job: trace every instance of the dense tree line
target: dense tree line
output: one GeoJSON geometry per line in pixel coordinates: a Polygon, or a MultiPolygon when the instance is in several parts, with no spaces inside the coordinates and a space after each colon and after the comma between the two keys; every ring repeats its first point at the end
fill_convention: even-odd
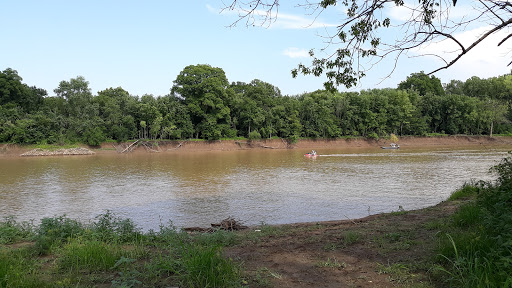
{"type": "Polygon", "coordinates": [[[357,92],[334,92],[322,90],[295,96],[284,96],[277,87],[259,80],[249,82],[229,82],[223,70],[207,65],[192,65],[184,68],[173,83],[169,94],[156,97],[152,95],[134,96],[120,87],[102,90],[93,95],[87,81],[81,76],[60,83],[54,91],[55,96],[49,98],[45,90],[22,83],[22,79],[15,70],[8,68],[0,73],[0,142],[19,143],[64,143],[83,142],[94,146],[106,140],[124,141],[137,138],[156,139],[216,139],[242,137],[253,139],[278,137],[295,140],[301,137],[318,138],[334,138],[346,136],[358,136],[372,138],[384,137],[392,133],[399,135],[426,135],[431,133],[476,135],[512,132],[512,110],[510,106],[512,98],[512,75],[483,79],[472,77],[464,82],[454,80],[443,87],[439,79],[421,72],[412,74],[399,84],[397,89],[376,89],[357,92]]]}

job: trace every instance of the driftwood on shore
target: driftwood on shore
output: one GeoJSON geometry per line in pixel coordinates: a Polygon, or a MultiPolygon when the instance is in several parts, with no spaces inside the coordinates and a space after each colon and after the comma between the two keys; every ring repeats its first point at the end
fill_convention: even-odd
{"type": "Polygon", "coordinates": [[[69,155],[90,155],[95,154],[94,152],[86,148],[79,147],[79,148],[60,149],[54,150],[47,150],[39,148],[34,149],[24,153],[19,156],[48,156],[69,155]]]}
{"type": "Polygon", "coordinates": [[[242,145],[246,145],[251,148],[258,147],[269,149],[279,149],[282,147],[276,147],[270,146],[255,142],[250,141],[246,142],[239,141],[235,141],[236,144],[241,148],[243,148],[242,145]]]}
{"type": "Polygon", "coordinates": [[[248,226],[243,225],[238,221],[231,217],[229,217],[219,222],[221,223],[212,223],[210,228],[193,227],[183,228],[184,231],[189,232],[197,232],[212,233],[218,230],[232,231],[236,231],[243,230],[248,228],[248,226]]]}
{"type": "Polygon", "coordinates": [[[131,144],[122,151],[120,153],[131,152],[135,146],[133,146],[139,142],[139,140],[137,140],[131,144]]]}

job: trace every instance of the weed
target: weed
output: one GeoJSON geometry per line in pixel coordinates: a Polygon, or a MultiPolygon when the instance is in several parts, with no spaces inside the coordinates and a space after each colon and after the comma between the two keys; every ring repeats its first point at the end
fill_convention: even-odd
{"type": "Polygon", "coordinates": [[[431,230],[442,229],[446,227],[445,221],[444,220],[436,219],[437,220],[430,221],[425,223],[424,226],[427,230],[431,230]]]}
{"type": "Polygon", "coordinates": [[[402,284],[411,282],[415,275],[411,273],[409,267],[404,264],[397,263],[393,264],[387,264],[389,265],[378,264],[378,273],[381,274],[385,274],[389,275],[391,281],[396,282],[402,284]]]}
{"type": "Polygon", "coordinates": [[[360,241],[361,237],[361,234],[358,232],[349,231],[345,233],[343,237],[343,243],[346,245],[351,245],[356,243],[360,241]]]}
{"type": "Polygon", "coordinates": [[[11,244],[23,240],[27,240],[33,237],[33,224],[30,222],[24,222],[20,224],[15,221],[14,217],[6,217],[0,224],[0,244],[11,244]]]}
{"type": "Polygon", "coordinates": [[[134,241],[142,236],[141,235],[140,231],[130,219],[123,219],[114,215],[111,211],[108,211],[104,214],[98,215],[96,218],[96,222],[93,222],[92,229],[96,235],[97,233],[96,239],[102,241],[127,243],[126,242],[134,241]]]}
{"type": "Polygon", "coordinates": [[[282,276],[277,273],[273,272],[267,268],[265,267],[261,267],[257,269],[254,281],[256,282],[258,288],[259,287],[272,287],[272,284],[271,279],[274,278],[280,279],[281,277],[282,276]]]}
{"type": "Polygon", "coordinates": [[[343,262],[340,263],[336,258],[328,258],[326,261],[322,261],[317,263],[316,266],[318,267],[337,268],[345,268],[346,266],[347,265],[343,262]]]}
{"type": "Polygon", "coordinates": [[[400,241],[401,237],[402,239],[402,234],[397,232],[392,232],[385,234],[386,240],[387,238],[390,243],[391,241],[391,243],[400,241]]]}
{"type": "Polygon", "coordinates": [[[328,243],[323,246],[323,250],[328,251],[333,251],[339,248],[337,244],[335,243],[328,243]]]}
{"type": "Polygon", "coordinates": [[[452,220],[454,225],[458,227],[469,227],[474,225],[482,221],[482,215],[480,207],[476,203],[472,202],[461,206],[452,216],[452,220]]]}
{"type": "Polygon", "coordinates": [[[136,270],[130,270],[128,266],[137,260],[135,259],[127,258],[122,256],[114,265],[111,269],[115,269],[122,268],[122,271],[118,272],[119,278],[112,281],[112,287],[116,287],[129,288],[134,287],[143,283],[136,278],[142,274],[136,270]]]}

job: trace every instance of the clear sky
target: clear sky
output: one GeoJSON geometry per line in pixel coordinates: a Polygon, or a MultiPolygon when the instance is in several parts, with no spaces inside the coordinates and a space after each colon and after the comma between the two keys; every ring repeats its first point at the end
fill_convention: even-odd
{"type": "MultiPolygon", "coordinates": [[[[240,81],[247,82],[257,78],[281,88],[283,95],[294,95],[323,88],[324,77],[303,76],[293,79],[290,71],[300,63],[311,64],[306,52],[313,48],[323,48],[323,41],[321,37],[343,17],[343,12],[336,7],[321,15],[315,21],[300,8],[280,6],[278,21],[269,27],[245,27],[243,23],[234,28],[226,28],[238,18],[235,13],[219,13],[223,6],[222,1],[206,0],[183,1],[163,0],[74,0],[0,0],[0,70],[11,68],[17,70],[24,83],[44,89],[52,96],[60,81],[82,76],[89,82],[93,93],[112,87],[121,87],[133,95],[151,94],[161,96],[168,94],[177,75],[188,65],[207,64],[224,69],[230,82],[240,81]]],[[[512,48],[510,43],[500,50],[496,49],[496,40],[484,42],[481,48],[467,56],[451,69],[436,74],[444,83],[454,79],[465,80],[472,76],[486,78],[509,73],[511,68],[506,66],[512,59],[510,52],[512,48]]],[[[442,64],[435,59],[415,58],[413,52],[399,62],[399,67],[390,78],[380,82],[390,71],[391,61],[375,67],[355,90],[390,87],[394,88],[410,74],[423,70],[428,73],[442,64]]],[[[423,48],[421,53],[447,51],[452,48],[442,43],[423,48]]],[[[387,12],[394,21],[404,16],[403,11],[395,10],[387,12]]],[[[458,4],[458,13],[469,13],[471,8],[458,4]]],[[[468,27],[467,35],[473,35],[478,27],[468,27]]]]}

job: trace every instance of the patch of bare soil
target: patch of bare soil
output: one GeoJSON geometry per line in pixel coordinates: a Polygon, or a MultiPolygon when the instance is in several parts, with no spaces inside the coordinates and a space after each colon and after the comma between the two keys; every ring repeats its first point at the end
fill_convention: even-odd
{"type": "Polygon", "coordinates": [[[250,287],[443,287],[431,281],[429,272],[433,258],[437,253],[435,247],[441,221],[453,213],[458,204],[454,202],[444,202],[439,205],[421,210],[398,212],[371,216],[356,220],[296,224],[277,226],[264,226],[245,232],[247,237],[240,245],[226,248],[225,252],[227,256],[239,261],[243,264],[250,287]]]}

